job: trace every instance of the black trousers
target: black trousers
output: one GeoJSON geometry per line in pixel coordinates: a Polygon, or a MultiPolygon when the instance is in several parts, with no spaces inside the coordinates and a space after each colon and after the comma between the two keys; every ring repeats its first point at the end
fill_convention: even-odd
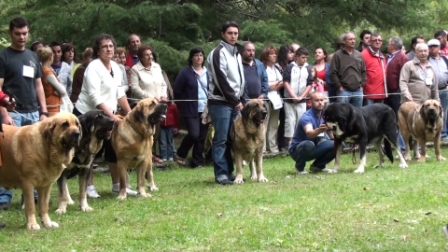
{"type": "Polygon", "coordinates": [[[401,94],[399,90],[394,92],[389,92],[389,95],[386,99],[385,97],[384,103],[392,108],[396,115],[397,115],[398,110],[401,104],[401,94]]]}
{"type": "Polygon", "coordinates": [[[203,154],[205,141],[208,130],[208,124],[205,125],[201,123],[201,113],[199,113],[197,117],[183,117],[184,122],[188,133],[183,139],[177,151],[177,156],[184,159],[187,157],[189,151],[193,146],[192,156],[192,160],[190,164],[191,167],[195,167],[204,165],[204,159],[203,154]]]}

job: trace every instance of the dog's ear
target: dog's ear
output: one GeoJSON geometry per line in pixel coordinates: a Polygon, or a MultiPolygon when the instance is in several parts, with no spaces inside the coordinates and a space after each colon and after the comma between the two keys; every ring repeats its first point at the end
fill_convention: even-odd
{"type": "Polygon", "coordinates": [[[425,104],[423,104],[418,108],[419,110],[420,116],[425,119],[426,117],[425,108],[425,104]]]}
{"type": "Polygon", "coordinates": [[[444,114],[443,108],[440,103],[437,103],[438,108],[439,112],[439,115],[437,115],[441,118],[443,118],[443,112],[444,114]]]}
{"type": "Polygon", "coordinates": [[[55,121],[51,121],[53,122],[46,122],[46,123],[43,130],[42,135],[45,143],[46,143],[49,145],[53,144],[52,143],[52,137],[54,132],[57,125],[57,122],[55,121]]]}
{"type": "Polygon", "coordinates": [[[243,108],[241,111],[241,115],[243,119],[249,119],[250,115],[251,107],[250,109],[251,105],[250,103],[247,103],[243,108]]]}
{"type": "Polygon", "coordinates": [[[142,103],[138,104],[133,110],[135,110],[135,112],[133,114],[134,120],[139,123],[143,123],[145,119],[144,117],[143,108],[144,110],[143,105],[142,103]]]}

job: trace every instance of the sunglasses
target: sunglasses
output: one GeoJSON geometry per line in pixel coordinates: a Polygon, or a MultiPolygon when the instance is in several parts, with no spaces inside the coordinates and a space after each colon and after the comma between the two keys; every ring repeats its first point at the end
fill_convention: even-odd
{"type": "Polygon", "coordinates": [[[373,39],[370,41],[375,42],[381,42],[384,40],[380,39],[373,39]]]}

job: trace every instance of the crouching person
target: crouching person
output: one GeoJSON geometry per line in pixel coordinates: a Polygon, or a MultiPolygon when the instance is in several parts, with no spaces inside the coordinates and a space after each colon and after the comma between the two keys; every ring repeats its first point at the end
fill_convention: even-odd
{"type": "Polygon", "coordinates": [[[322,114],[325,104],[325,95],[321,92],[313,92],[310,96],[312,107],[303,114],[297,125],[289,148],[290,155],[296,163],[294,164],[298,174],[305,174],[309,173],[304,169],[307,161],[315,160],[310,167],[310,171],[315,172],[328,172],[332,170],[326,168],[325,166],[335,158],[334,143],[328,136],[332,134],[324,122],[322,114]]]}

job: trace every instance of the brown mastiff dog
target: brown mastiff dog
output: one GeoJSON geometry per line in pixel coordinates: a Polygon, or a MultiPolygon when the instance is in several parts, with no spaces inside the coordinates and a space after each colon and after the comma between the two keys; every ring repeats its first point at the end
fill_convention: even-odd
{"type": "Polygon", "coordinates": [[[429,141],[433,141],[437,160],[441,161],[446,159],[441,154],[440,150],[441,134],[443,126],[443,110],[440,104],[437,100],[427,100],[421,105],[412,101],[403,103],[398,110],[398,124],[404,140],[406,149],[405,160],[411,160],[410,151],[410,143],[413,143],[414,156],[418,159],[419,162],[426,162],[426,143],[429,141]],[[418,145],[421,145],[421,154],[418,150],[418,145]]]}
{"type": "Polygon", "coordinates": [[[60,113],[41,122],[27,126],[19,127],[3,125],[4,135],[0,141],[1,153],[4,162],[0,168],[0,185],[9,188],[21,187],[24,198],[26,216],[28,229],[37,230],[41,228],[36,222],[33,190],[37,189],[39,195],[38,200],[39,211],[42,223],[46,228],[58,227],[58,223],[51,221],[48,213],[50,192],[53,184],[59,177],[68,164],[70,164],[74,154],[74,148],[78,143],[81,136],[81,126],[76,116],[70,113],[60,113]]]}
{"type": "Polygon", "coordinates": [[[117,167],[120,177],[120,189],[118,199],[126,199],[126,188],[127,168],[136,167],[137,173],[137,187],[139,194],[143,197],[151,197],[151,195],[146,193],[145,186],[145,176],[146,172],[149,184],[149,188],[152,192],[158,190],[154,182],[153,176],[152,157],[153,136],[155,132],[155,125],[160,123],[165,117],[167,105],[163,103],[159,103],[156,99],[148,98],[140,101],[124,119],[116,125],[112,133],[111,140],[111,144],[117,156],[117,167]]]}
{"type": "Polygon", "coordinates": [[[238,116],[235,120],[233,126],[230,131],[230,136],[232,143],[232,150],[234,155],[236,166],[236,175],[234,183],[244,183],[243,176],[243,160],[249,161],[250,167],[250,176],[252,180],[257,180],[260,182],[268,182],[268,179],[264,176],[262,168],[263,154],[263,146],[265,138],[265,127],[264,122],[267,115],[267,111],[263,100],[259,99],[255,99],[249,101],[244,107],[241,112],[241,116],[238,116]],[[255,166],[256,168],[256,174],[255,171],[255,166]]]}

